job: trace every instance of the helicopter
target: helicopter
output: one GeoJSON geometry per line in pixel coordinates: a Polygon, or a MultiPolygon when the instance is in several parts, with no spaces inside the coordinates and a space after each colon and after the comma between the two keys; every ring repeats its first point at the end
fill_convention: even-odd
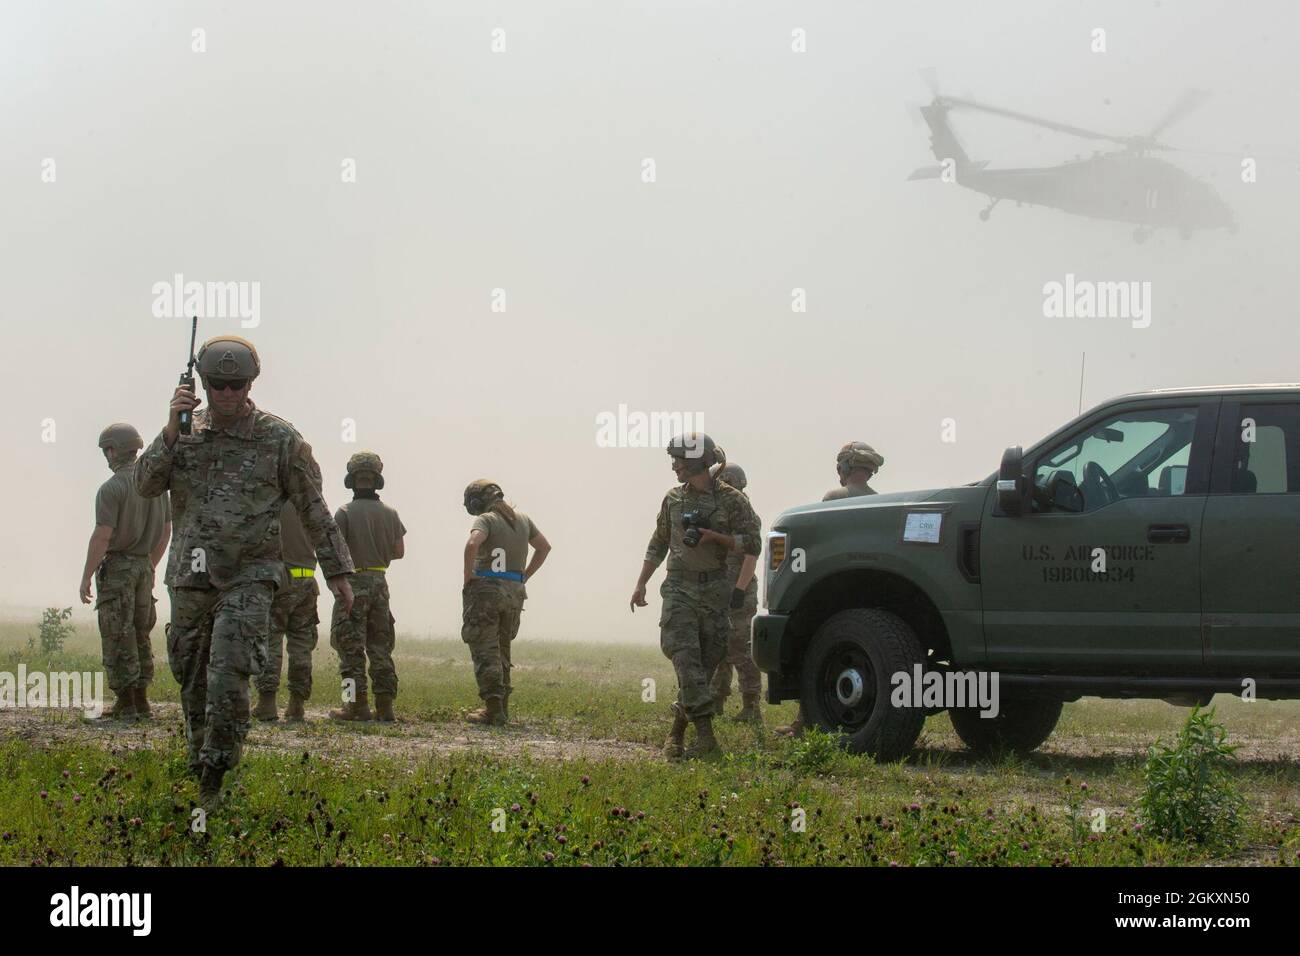
{"type": "Polygon", "coordinates": [[[1173,227],[1185,240],[1198,230],[1225,228],[1235,235],[1236,223],[1232,212],[1213,187],[1153,153],[1178,149],[1157,140],[1158,136],[1204,102],[1206,94],[1195,90],[1186,92],[1145,135],[1115,136],[963,98],[935,94],[933,101],[918,108],[930,130],[932,152],[942,165],[922,167],[913,171],[908,180],[945,179],[986,195],[992,202],[978,214],[984,222],[1002,199],[1059,209],[1071,214],[1135,224],[1134,241],[1144,242],[1156,228],[1173,227]],[[1119,144],[1119,149],[1095,153],[1090,157],[1048,167],[990,170],[988,160],[970,160],[948,121],[953,110],[978,111],[1042,127],[1071,136],[1119,144]]]}

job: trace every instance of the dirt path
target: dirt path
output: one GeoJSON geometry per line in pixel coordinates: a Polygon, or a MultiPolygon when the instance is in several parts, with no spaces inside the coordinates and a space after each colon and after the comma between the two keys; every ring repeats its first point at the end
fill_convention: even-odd
{"type": "MultiPolygon", "coordinates": [[[[504,757],[529,756],[540,759],[568,760],[577,759],[602,760],[638,759],[657,756],[657,749],[642,744],[610,739],[580,739],[541,733],[524,724],[498,728],[480,728],[457,722],[437,723],[405,720],[391,726],[374,723],[346,725],[330,721],[325,710],[308,710],[306,723],[253,724],[245,745],[250,751],[266,750],[297,753],[307,752],[330,759],[383,756],[406,761],[472,750],[504,757]]],[[[169,746],[171,736],[181,734],[181,717],[178,703],[153,703],[153,720],[135,723],[84,720],[78,715],[57,711],[29,710],[0,710],[0,740],[19,739],[35,744],[85,744],[116,748],[163,748],[169,746]]]]}

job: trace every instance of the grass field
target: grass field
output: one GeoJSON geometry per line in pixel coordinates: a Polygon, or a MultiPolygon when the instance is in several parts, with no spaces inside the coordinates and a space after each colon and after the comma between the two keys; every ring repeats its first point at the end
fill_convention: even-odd
{"type": "MultiPolygon", "coordinates": [[[[884,766],[840,751],[822,736],[791,743],[722,719],[717,727],[728,756],[718,762],[667,765],[658,754],[675,688],[671,668],[656,648],[519,640],[509,728],[467,726],[462,714],[478,704],[467,650],[459,640],[398,640],[399,725],[337,725],[323,717],[337,701],[337,666],[324,638],[317,652],[315,691],[306,725],[254,724],[239,771],[227,776],[224,804],[199,834],[190,826],[198,788],[186,773],[176,685],[166,667],[161,627],[155,632],[155,719],[146,724],[98,724],[62,711],[0,710],[0,864],[13,865],[407,865],[411,864],[664,865],[1127,865],[1166,864],[1295,865],[1300,862],[1300,767],[1295,760],[1300,702],[1215,701],[1218,718],[1240,749],[1231,776],[1248,803],[1246,822],[1236,846],[1214,848],[1161,842],[1136,824],[1146,748],[1177,733],[1189,710],[1155,702],[1082,701],[1068,706],[1054,736],[1032,758],[989,763],[968,756],[944,716],[931,718],[910,761],[884,766]],[[656,681],[657,702],[642,702],[645,680],[656,681]],[[1105,812],[1105,831],[1091,830],[1097,808],[1105,812]]],[[[25,650],[35,625],[0,625],[0,670],[99,670],[98,637],[84,627],[49,661],[25,650]]],[[[764,708],[767,727],[790,721],[795,705],[764,708]]]]}

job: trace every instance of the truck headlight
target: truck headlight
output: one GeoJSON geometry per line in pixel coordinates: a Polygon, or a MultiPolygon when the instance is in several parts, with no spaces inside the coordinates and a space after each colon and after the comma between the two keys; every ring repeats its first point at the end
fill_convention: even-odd
{"type": "Polygon", "coordinates": [[[786,534],[773,532],[768,534],[768,572],[775,572],[785,560],[787,539],[786,534]]]}

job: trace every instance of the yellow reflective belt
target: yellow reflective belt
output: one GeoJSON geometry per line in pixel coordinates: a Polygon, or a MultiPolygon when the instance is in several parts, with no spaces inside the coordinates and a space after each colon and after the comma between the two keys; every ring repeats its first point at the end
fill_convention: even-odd
{"type": "Polygon", "coordinates": [[[373,567],[365,567],[359,568],[356,570],[367,571],[382,572],[386,572],[386,566],[377,566],[373,567]]]}
{"type": "Polygon", "coordinates": [[[309,578],[314,577],[314,569],[310,568],[289,567],[289,573],[292,578],[309,578]]]}

